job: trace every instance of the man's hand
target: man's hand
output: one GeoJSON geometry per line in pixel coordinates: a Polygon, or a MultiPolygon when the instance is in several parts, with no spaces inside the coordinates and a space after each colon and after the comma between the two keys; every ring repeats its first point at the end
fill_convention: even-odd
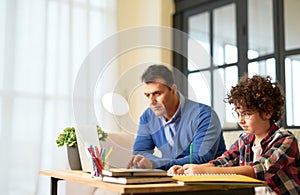
{"type": "Polygon", "coordinates": [[[128,163],[127,168],[134,168],[132,167],[147,169],[152,169],[152,161],[149,159],[143,156],[138,154],[139,155],[133,155],[130,159],[128,163]]]}

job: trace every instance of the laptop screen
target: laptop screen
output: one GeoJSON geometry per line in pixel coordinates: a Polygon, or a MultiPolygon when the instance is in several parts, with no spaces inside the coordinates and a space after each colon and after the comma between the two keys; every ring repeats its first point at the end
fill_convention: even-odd
{"type": "Polygon", "coordinates": [[[92,145],[93,146],[98,146],[96,147],[100,148],[100,146],[97,129],[96,125],[86,125],[84,126],[78,126],[75,128],[76,136],[78,147],[80,159],[81,160],[82,170],[86,172],[92,172],[93,170],[92,162],[90,154],[87,149],[89,147],[92,145]]]}

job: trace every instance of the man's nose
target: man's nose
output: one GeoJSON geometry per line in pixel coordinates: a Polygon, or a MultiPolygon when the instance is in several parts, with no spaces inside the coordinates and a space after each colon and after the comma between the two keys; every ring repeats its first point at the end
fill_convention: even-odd
{"type": "Polygon", "coordinates": [[[152,104],[156,102],[156,99],[154,95],[150,95],[149,98],[149,103],[152,104]]]}

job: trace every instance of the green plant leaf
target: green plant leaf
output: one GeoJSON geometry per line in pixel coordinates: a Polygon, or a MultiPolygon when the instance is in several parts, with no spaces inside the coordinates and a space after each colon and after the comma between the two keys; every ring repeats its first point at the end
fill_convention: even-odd
{"type": "Polygon", "coordinates": [[[75,128],[73,127],[68,127],[63,130],[63,131],[58,137],[56,141],[57,146],[60,147],[64,145],[71,146],[76,146],[77,143],[76,138],[75,128]]]}
{"type": "MultiPolygon", "coordinates": [[[[64,146],[64,145],[72,147],[77,145],[77,143],[75,129],[74,127],[66,127],[61,134],[60,133],[56,140],[56,143],[58,147],[64,146]]],[[[97,124],[97,129],[99,140],[100,141],[106,141],[107,137],[108,137],[108,133],[107,133],[101,129],[102,128],[98,125],[97,124]]]]}
{"type": "Polygon", "coordinates": [[[101,129],[102,128],[98,125],[96,125],[98,133],[99,141],[106,141],[107,137],[108,137],[108,133],[107,133],[101,129]]]}

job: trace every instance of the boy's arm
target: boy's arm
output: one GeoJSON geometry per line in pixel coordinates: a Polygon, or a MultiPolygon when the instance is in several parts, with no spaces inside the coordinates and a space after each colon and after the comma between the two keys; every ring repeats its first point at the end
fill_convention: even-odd
{"type": "Polygon", "coordinates": [[[254,178],[256,177],[254,170],[252,166],[243,166],[225,167],[217,167],[210,163],[210,167],[209,165],[208,167],[206,163],[205,166],[201,165],[189,164],[183,166],[184,172],[186,174],[238,174],[248,176],[254,178]]]}

